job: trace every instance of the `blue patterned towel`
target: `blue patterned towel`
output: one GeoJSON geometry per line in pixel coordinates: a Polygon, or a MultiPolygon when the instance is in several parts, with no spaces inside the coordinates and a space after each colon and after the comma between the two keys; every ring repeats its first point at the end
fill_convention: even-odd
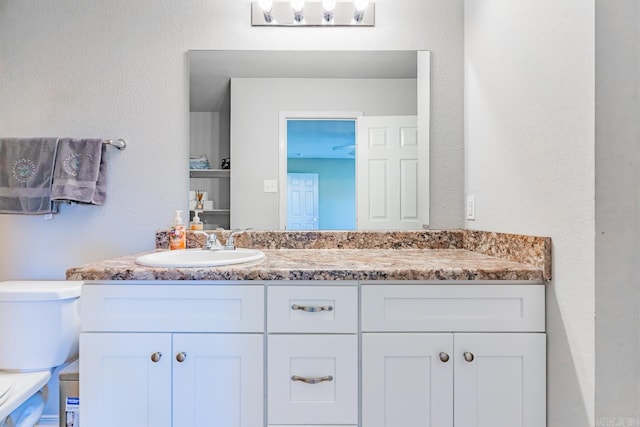
{"type": "Polygon", "coordinates": [[[107,165],[105,144],[103,144],[102,139],[93,138],[89,139],[83,139],[61,138],[58,144],[51,191],[51,199],[55,202],[73,202],[97,205],[103,205],[106,197],[106,173],[107,165]]]}
{"type": "Polygon", "coordinates": [[[0,213],[17,214],[45,214],[54,212],[51,200],[51,183],[56,153],[56,146],[57,138],[0,138],[0,213]]]}

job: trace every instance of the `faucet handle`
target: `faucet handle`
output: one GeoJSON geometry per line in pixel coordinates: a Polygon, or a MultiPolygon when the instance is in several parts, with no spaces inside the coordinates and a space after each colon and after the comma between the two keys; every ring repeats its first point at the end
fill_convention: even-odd
{"type": "Polygon", "coordinates": [[[218,238],[217,234],[213,232],[209,233],[202,231],[196,230],[198,231],[194,231],[194,234],[198,234],[206,236],[206,242],[202,249],[206,250],[217,250],[223,247],[218,238]]]}
{"type": "Polygon", "coordinates": [[[235,241],[234,237],[239,234],[243,233],[243,232],[251,229],[248,229],[244,230],[235,230],[230,233],[226,240],[226,242],[224,246],[224,249],[228,250],[232,250],[236,249],[235,245],[235,241]]]}
{"type": "Polygon", "coordinates": [[[213,250],[218,250],[223,248],[223,246],[219,240],[217,234],[213,232],[208,235],[208,237],[207,242],[204,248],[204,249],[213,250]]]}

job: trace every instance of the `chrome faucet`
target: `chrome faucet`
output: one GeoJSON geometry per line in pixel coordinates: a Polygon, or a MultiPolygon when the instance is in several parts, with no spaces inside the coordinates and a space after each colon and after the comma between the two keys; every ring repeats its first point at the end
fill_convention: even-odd
{"type": "Polygon", "coordinates": [[[208,233],[201,231],[194,231],[195,234],[202,234],[206,236],[207,240],[205,244],[202,248],[204,250],[209,250],[214,251],[223,249],[223,246],[219,240],[216,232],[208,233]]]}

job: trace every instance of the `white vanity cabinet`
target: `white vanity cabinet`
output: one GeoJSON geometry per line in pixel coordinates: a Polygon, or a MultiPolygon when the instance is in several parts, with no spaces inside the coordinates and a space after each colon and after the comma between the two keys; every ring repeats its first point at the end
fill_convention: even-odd
{"type": "Polygon", "coordinates": [[[82,305],[82,331],[80,339],[80,389],[83,423],[95,427],[152,427],[212,426],[217,425],[244,427],[262,426],[264,422],[264,288],[262,284],[252,285],[140,285],[94,284],[83,288],[82,305]]]}
{"type": "Polygon", "coordinates": [[[544,332],[544,287],[539,285],[388,285],[364,284],[361,291],[362,332],[362,427],[455,427],[544,427],[546,423],[546,339],[544,332]]]}
{"type": "Polygon", "coordinates": [[[304,284],[292,285],[270,285],[267,290],[267,384],[267,414],[269,426],[332,426],[347,425],[356,426],[358,421],[358,290],[356,282],[336,286],[304,284]]]}
{"type": "Polygon", "coordinates": [[[545,427],[546,421],[546,351],[544,285],[530,282],[332,281],[257,281],[121,282],[87,283],[81,299],[80,390],[83,425],[98,427],[411,427],[545,427]]]}

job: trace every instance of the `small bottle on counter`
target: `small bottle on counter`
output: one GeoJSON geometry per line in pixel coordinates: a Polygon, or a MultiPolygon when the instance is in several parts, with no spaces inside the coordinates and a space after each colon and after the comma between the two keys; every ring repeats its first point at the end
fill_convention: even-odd
{"type": "Polygon", "coordinates": [[[169,246],[171,250],[186,249],[186,229],[182,219],[182,210],[177,210],[169,235],[169,246]]]}
{"type": "Polygon", "coordinates": [[[190,224],[190,229],[193,230],[203,230],[204,227],[202,222],[199,217],[199,212],[195,210],[194,216],[190,224]]]}

